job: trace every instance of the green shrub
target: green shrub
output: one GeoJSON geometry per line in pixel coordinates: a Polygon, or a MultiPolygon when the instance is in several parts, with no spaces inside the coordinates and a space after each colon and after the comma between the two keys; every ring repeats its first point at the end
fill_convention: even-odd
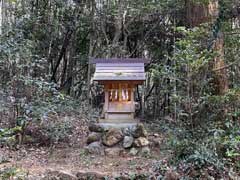
{"type": "Polygon", "coordinates": [[[57,143],[61,141],[67,140],[68,136],[72,133],[72,128],[71,122],[70,122],[66,120],[59,122],[60,121],[52,122],[54,121],[50,121],[45,125],[47,126],[43,127],[43,131],[49,139],[51,143],[57,143]]]}
{"type": "Polygon", "coordinates": [[[22,132],[22,128],[19,126],[17,126],[13,128],[6,128],[0,129],[0,145],[7,145],[11,147],[15,146],[18,142],[17,136],[22,132]]]}
{"type": "Polygon", "coordinates": [[[0,179],[3,180],[15,179],[18,180],[26,180],[28,175],[28,174],[29,173],[24,170],[20,168],[14,167],[6,167],[8,168],[4,168],[0,169],[0,179]]]}

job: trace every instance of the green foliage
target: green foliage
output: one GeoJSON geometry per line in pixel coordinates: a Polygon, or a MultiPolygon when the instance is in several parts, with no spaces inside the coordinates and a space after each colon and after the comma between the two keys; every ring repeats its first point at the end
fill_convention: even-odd
{"type": "Polygon", "coordinates": [[[223,163],[221,162],[221,158],[219,158],[217,152],[216,153],[216,148],[208,145],[209,144],[197,144],[195,148],[194,147],[194,152],[191,154],[186,158],[186,162],[188,162],[194,164],[195,168],[200,169],[204,167],[212,166],[217,168],[219,170],[223,169],[223,163]]]}
{"type": "Polygon", "coordinates": [[[46,127],[43,127],[43,132],[49,139],[51,143],[56,143],[56,144],[67,139],[68,137],[72,132],[72,127],[73,129],[71,122],[70,122],[67,120],[66,120],[62,122],[58,122],[50,121],[49,124],[48,122],[46,127]]]}
{"type": "Polygon", "coordinates": [[[19,126],[15,126],[17,127],[11,128],[0,129],[0,138],[4,137],[16,135],[15,134],[22,131],[22,128],[19,126]]]}
{"type": "Polygon", "coordinates": [[[11,167],[9,168],[4,168],[0,169],[0,177],[2,180],[15,179],[19,180],[23,180],[27,179],[28,175],[28,174],[29,173],[24,170],[20,168],[15,167],[11,167]]]}
{"type": "Polygon", "coordinates": [[[157,161],[157,162],[153,164],[153,168],[155,172],[159,172],[162,176],[169,170],[169,165],[167,161],[165,160],[160,160],[162,161],[157,161]]]}
{"type": "Polygon", "coordinates": [[[21,126],[17,126],[13,128],[7,128],[1,129],[0,127],[0,145],[7,145],[11,147],[14,147],[16,145],[17,141],[16,136],[20,133],[22,132],[22,128],[21,126]]]}

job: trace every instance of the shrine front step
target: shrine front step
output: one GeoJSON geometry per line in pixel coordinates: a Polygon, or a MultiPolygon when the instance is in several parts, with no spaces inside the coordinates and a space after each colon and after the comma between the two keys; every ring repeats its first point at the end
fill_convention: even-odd
{"type": "Polygon", "coordinates": [[[117,124],[128,123],[138,123],[139,121],[139,119],[132,119],[128,118],[130,119],[124,118],[126,119],[99,119],[99,122],[102,123],[113,123],[117,124]]]}
{"type": "Polygon", "coordinates": [[[127,120],[134,121],[134,113],[124,112],[109,112],[105,114],[105,118],[111,120],[116,121],[120,121],[118,120],[122,121],[127,120]]]}
{"type": "Polygon", "coordinates": [[[99,125],[105,129],[114,128],[122,129],[123,128],[130,128],[130,129],[136,126],[138,124],[136,123],[99,123],[99,125]]]}
{"type": "Polygon", "coordinates": [[[127,127],[131,128],[135,126],[139,123],[139,120],[137,119],[120,119],[118,120],[114,119],[116,120],[108,119],[100,119],[99,121],[99,125],[100,125],[105,128],[129,128],[127,127]]]}

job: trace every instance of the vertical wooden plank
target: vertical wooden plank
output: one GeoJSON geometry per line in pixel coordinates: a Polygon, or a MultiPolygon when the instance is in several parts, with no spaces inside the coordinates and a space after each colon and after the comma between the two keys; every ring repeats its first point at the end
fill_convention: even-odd
{"type": "Polygon", "coordinates": [[[131,105],[132,109],[131,109],[134,113],[135,111],[135,107],[134,94],[134,89],[132,85],[131,84],[130,94],[131,92],[130,97],[131,95],[130,101],[131,99],[131,105]]]}
{"type": "Polygon", "coordinates": [[[122,101],[122,84],[120,83],[118,87],[119,95],[119,101],[122,101]]]}
{"type": "Polygon", "coordinates": [[[109,84],[105,84],[104,89],[105,95],[104,110],[104,118],[107,119],[108,119],[108,114],[107,113],[109,106],[109,84]]]}
{"type": "Polygon", "coordinates": [[[135,111],[135,107],[134,94],[134,85],[131,84],[130,86],[131,90],[131,99],[132,109],[131,118],[134,119],[135,111]]]}
{"type": "Polygon", "coordinates": [[[107,90],[105,90],[105,98],[104,109],[105,113],[108,109],[109,103],[109,91],[107,90]]]}
{"type": "Polygon", "coordinates": [[[145,94],[145,82],[142,86],[142,115],[141,113],[142,119],[144,119],[144,115],[145,111],[144,113],[145,109],[145,98],[144,100],[145,94]]]}

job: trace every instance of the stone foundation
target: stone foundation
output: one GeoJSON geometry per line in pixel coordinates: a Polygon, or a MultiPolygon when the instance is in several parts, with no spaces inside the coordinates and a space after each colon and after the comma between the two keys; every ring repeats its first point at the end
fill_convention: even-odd
{"type": "Polygon", "coordinates": [[[133,126],[119,128],[108,126],[103,126],[100,124],[94,123],[96,124],[90,124],[89,127],[90,132],[88,136],[86,141],[87,145],[85,148],[88,153],[92,154],[101,155],[114,156],[129,155],[133,156],[138,155],[146,155],[146,156],[150,154],[149,142],[148,139],[148,134],[143,124],[140,123],[133,126]]]}

